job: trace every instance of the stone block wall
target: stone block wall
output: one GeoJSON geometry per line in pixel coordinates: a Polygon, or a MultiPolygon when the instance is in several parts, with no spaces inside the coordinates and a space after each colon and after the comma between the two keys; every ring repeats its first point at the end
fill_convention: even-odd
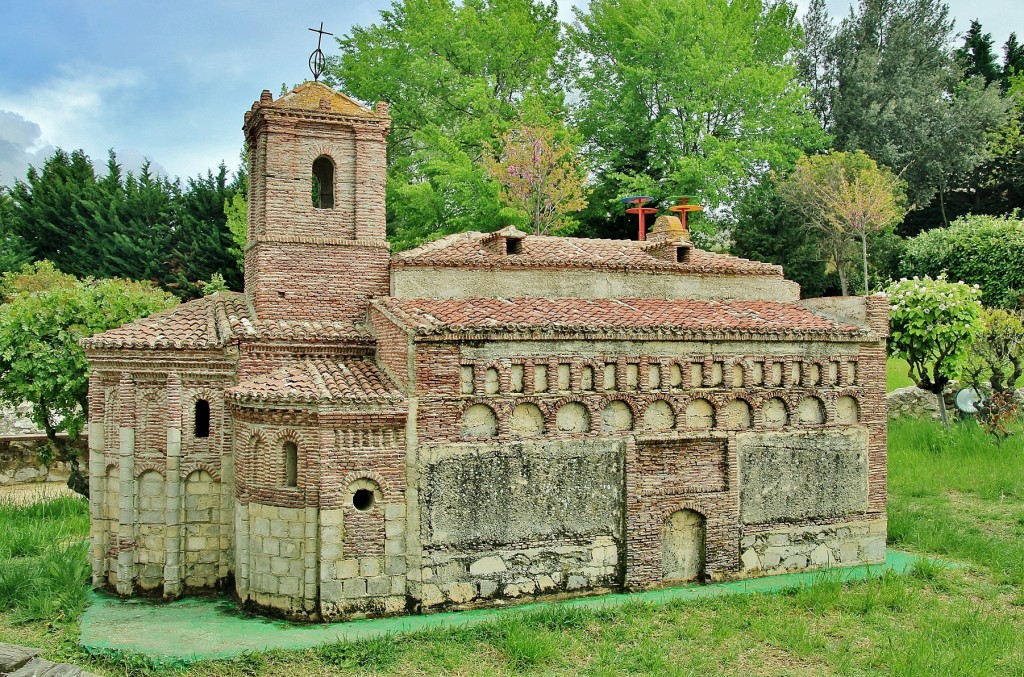
{"type": "Polygon", "coordinates": [[[236,583],[238,594],[243,601],[250,601],[264,607],[277,609],[290,614],[315,614],[317,589],[315,574],[317,566],[317,517],[315,508],[295,508],[263,505],[251,502],[238,508],[247,520],[246,540],[239,539],[239,561],[246,563],[246,570],[242,571],[236,583]]]}
{"type": "Polygon", "coordinates": [[[744,535],[740,541],[742,572],[751,575],[771,575],[803,570],[862,564],[876,564],[885,562],[886,528],[885,518],[866,521],[855,521],[824,525],[786,527],[767,532],[744,535]]]}
{"type": "Polygon", "coordinates": [[[544,442],[526,441],[505,445],[481,443],[437,445],[419,448],[416,515],[419,526],[418,540],[422,549],[418,556],[414,594],[423,609],[464,605],[486,599],[614,587],[620,577],[620,555],[622,543],[622,442],[610,440],[562,440],[544,442]]]}
{"type": "MultiPolygon", "coordinates": [[[[10,485],[65,480],[70,470],[65,463],[53,460],[47,465],[40,460],[39,453],[48,443],[44,437],[27,439],[22,436],[6,437],[0,436],[0,487],[10,485]]],[[[83,472],[88,473],[88,452],[86,439],[84,435],[76,441],[75,447],[78,451],[80,465],[83,472]]]]}

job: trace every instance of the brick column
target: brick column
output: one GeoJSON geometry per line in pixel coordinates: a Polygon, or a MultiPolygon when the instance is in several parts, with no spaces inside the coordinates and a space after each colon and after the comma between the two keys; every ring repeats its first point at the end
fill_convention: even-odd
{"type": "Polygon", "coordinates": [[[355,124],[353,128],[355,133],[355,171],[356,175],[355,194],[355,230],[356,240],[382,240],[386,238],[385,186],[386,174],[386,152],[384,148],[384,140],[386,132],[375,126],[355,124]]]}

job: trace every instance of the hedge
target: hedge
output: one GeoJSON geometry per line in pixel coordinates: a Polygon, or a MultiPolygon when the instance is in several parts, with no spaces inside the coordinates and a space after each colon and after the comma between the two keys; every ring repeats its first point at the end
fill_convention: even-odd
{"type": "Polygon", "coordinates": [[[1018,307],[1024,294],[1024,220],[1008,216],[967,215],[956,220],[949,227],[927,231],[909,240],[900,264],[900,274],[907,277],[928,275],[934,278],[945,271],[949,279],[979,285],[982,290],[982,300],[985,305],[1012,308],[1018,307]]]}

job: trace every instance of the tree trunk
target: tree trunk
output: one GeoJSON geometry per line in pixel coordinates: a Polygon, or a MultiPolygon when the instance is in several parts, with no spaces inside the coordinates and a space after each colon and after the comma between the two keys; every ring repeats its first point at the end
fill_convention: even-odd
{"type": "Polygon", "coordinates": [[[949,422],[946,408],[944,395],[942,391],[935,394],[938,402],[940,412],[941,420],[946,430],[949,430],[949,422]]]}
{"type": "Polygon", "coordinates": [[[865,291],[865,296],[869,295],[868,259],[867,255],[866,232],[862,232],[861,234],[863,261],[863,267],[865,291]]]}
{"type": "Polygon", "coordinates": [[[944,202],[944,190],[941,185],[939,188],[939,198],[940,210],[943,222],[943,227],[948,227],[949,225],[948,219],[946,214],[944,202]]]}

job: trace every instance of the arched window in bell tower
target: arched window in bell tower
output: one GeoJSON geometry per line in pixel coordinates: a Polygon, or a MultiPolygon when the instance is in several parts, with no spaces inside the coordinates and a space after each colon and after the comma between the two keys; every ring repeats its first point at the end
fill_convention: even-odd
{"type": "Polygon", "coordinates": [[[334,164],[328,156],[320,156],[312,163],[312,203],[314,207],[322,209],[332,209],[334,205],[334,164]]]}

